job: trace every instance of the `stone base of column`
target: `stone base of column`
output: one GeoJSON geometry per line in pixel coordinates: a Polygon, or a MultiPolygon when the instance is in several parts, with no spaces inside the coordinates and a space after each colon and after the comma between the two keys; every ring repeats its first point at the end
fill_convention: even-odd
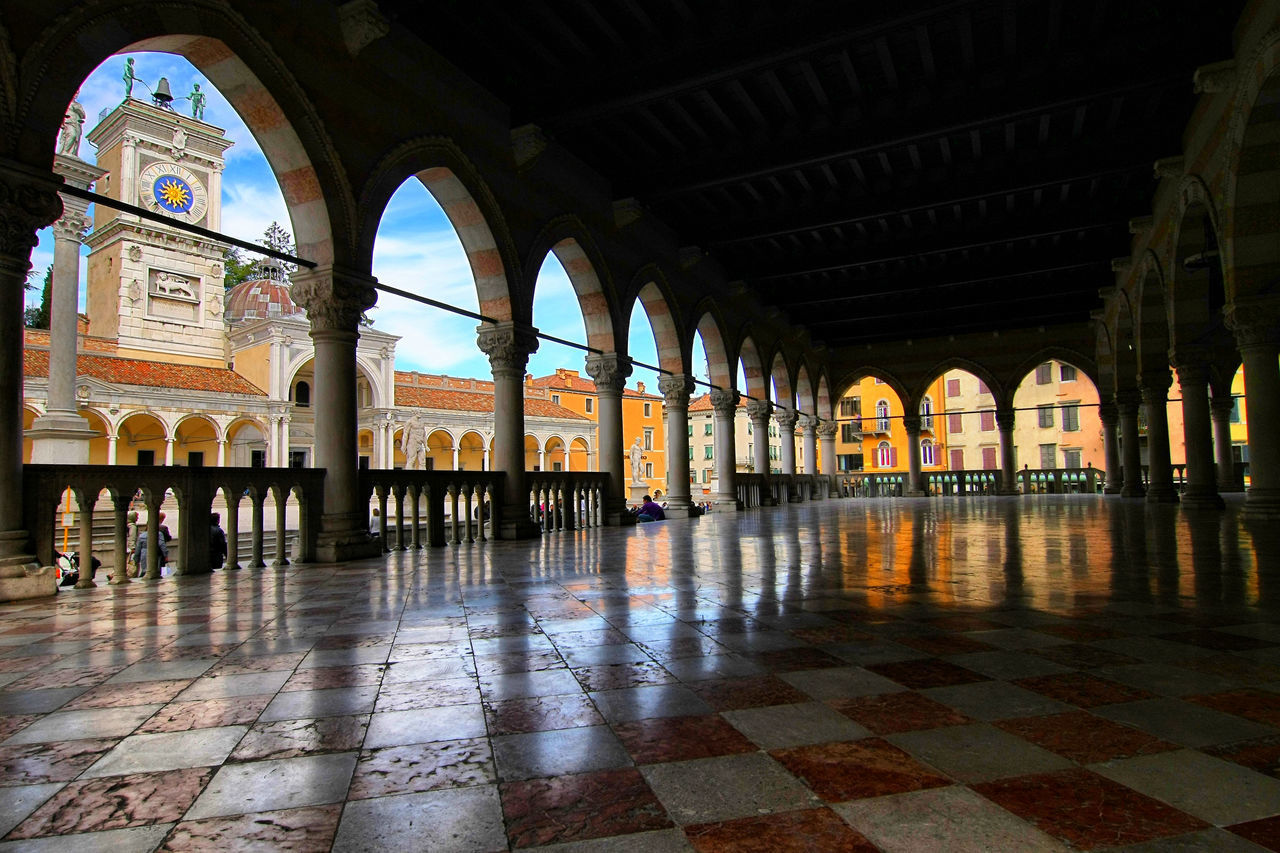
{"type": "Polygon", "coordinates": [[[32,440],[32,462],[44,464],[89,464],[89,440],[101,435],[89,427],[86,420],[73,412],[52,412],[36,418],[25,435],[32,440]]]}
{"type": "Polygon", "coordinates": [[[681,518],[688,518],[692,516],[694,507],[691,500],[687,498],[672,499],[668,495],[667,504],[664,508],[665,516],[670,519],[681,518]]]}
{"type": "Polygon", "coordinates": [[[1251,487],[1247,492],[1246,501],[1242,513],[1243,517],[1252,520],[1264,520],[1269,521],[1280,520],[1280,490],[1251,487]]]}
{"type": "Polygon", "coordinates": [[[742,503],[737,499],[736,495],[715,495],[712,499],[712,506],[715,512],[731,512],[742,511],[744,508],[742,503]]]}
{"type": "Polygon", "coordinates": [[[1021,492],[1017,485],[1011,486],[1001,486],[997,488],[996,495],[999,496],[1017,496],[1021,495],[1021,492]]]}
{"type": "Polygon", "coordinates": [[[1127,483],[1121,490],[1119,494],[1123,497],[1128,498],[1143,498],[1146,494],[1145,488],[1141,486],[1129,486],[1127,483]]]}
{"type": "Polygon", "coordinates": [[[0,602],[54,596],[58,588],[56,571],[53,566],[40,567],[33,556],[14,552],[26,548],[29,538],[25,531],[10,531],[0,535],[0,602]]]}
{"type": "Polygon", "coordinates": [[[635,515],[628,510],[626,500],[622,498],[607,499],[602,508],[601,514],[605,526],[624,526],[636,524],[635,515]]]}
{"type": "Polygon", "coordinates": [[[904,491],[904,497],[929,497],[928,493],[926,491],[919,489],[910,489],[904,491]]]}
{"type": "Polygon", "coordinates": [[[1103,494],[1122,494],[1122,485],[1114,485],[1109,483],[1104,486],[1103,494]]]}
{"type": "Polygon", "coordinates": [[[382,540],[370,536],[363,517],[358,515],[324,515],[321,520],[321,529],[316,542],[316,561],[326,563],[334,563],[382,556],[382,540]]]}
{"type": "Polygon", "coordinates": [[[542,534],[542,528],[529,517],[530,508],[526,505],[503,506],[496,537],[503,540],[518,540],[539,538],[542,534]]]}
{"type": "Polygon", "coordinates": [[[1158,504],[1174,504],[1180,502],[1180,497],[1175,488],[1171,485],[1166,486],[1160,485],[1148,486],[1145,498],[1147,503],[1158,504]]]}
{"type": "Polygon", "coordinates": [[[1181,504],[1184,509],[1195,510],[1220,510],[1225,508],[1225,502],[1215,489],[1200,489],[1189,485],[1186,492],[1181,499],[1181,504]]]}

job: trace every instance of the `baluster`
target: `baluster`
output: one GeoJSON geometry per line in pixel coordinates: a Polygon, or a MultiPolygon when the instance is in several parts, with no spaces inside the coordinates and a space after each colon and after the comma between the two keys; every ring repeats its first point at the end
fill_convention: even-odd
{"type": "Polygon", "coordinates": [[[237,487],[226,486],[224,490],[224,499],[227,516],[226,522],[227,552],[225,570],[238,570],[242,568],[239,562],[239,507],[241,495],[237,487]]]}
{"type": "Polygon", "coordinates": [[[563,507],[562,516],[565,530],[571,531],[576,529],[579,525],[578,515],[580,491],[576,481],[571,481],[564,490],[568,505],[563,507]]]}
{"type": "Polygon", "coordinates": [[[479,493],[478,526],[478,539],[483,542],[488,540],[485,532],[486,518],[486,497],[491,493],[485,485],[481,484],[478,488],[479,493]]]}
{"type": "Polygon", "coordinates": [[[459,490],[456,484],[450,483],[447,492],[449,496],[450,510],[452,521],[452,530],[449,540],[452,544],[456,545],[460,544],[459,525],[459,490]]]}
{"type": "Polygon", "coordinates": [[[408,487],[402,485],[394,487],[394,492],[396,504],[396,539],[395,550],[401,551],[405,550],[404,498],[408,487]]]}
{"type": "Polygon", "coordinates": [[[381,546],[384,553],[389,550],[388,539],[388,527],[387,516],[388,502],[387,491],[385,487],[379,487],[377,491],[379,506],[379,533],[381,546]]]}
{"type": "Polygon", "coordinates": [[[475,542],[474,525],[476,519],[473,519],[473,511],[474,511],[478,519],[478,510],[473,510],[475,492],[477,491],[474,486],[466,483],[463,487],[463,492],[465,504],[465,538],[467,542],[471,543],[475,542]]]}
{"type": "Polygon", "coordinates": [[[93,513],[97,498],[97,492],[91,488],[74,489],[80,517],[78,554],[79,576],[74,588],[81,589],[95,588],[96,584],[92,578],[92,535],[93,513]]]}
{"type": "Polygon", "coordinates": [[[265,491],[255,490],[250,494],[252,514],[251,557],[249,565],[250,569],[258,569],[266,567],[263,558],[264,517],[265,491]]]}
{"type": "Polygon", "coordinates": [[[275,502],[276,534],[275,557],[272,563],[273,567],[282,567],[290,565],[287,556],[287,542],[286,519],[287,499],[289,492],[286,486],[278,485],[271,488],[275,502]]]}
{"type": "Polygon", "coordinates": [[[411,514],[412,518],[411,545],[413,550],[417,550],[421,548],[420,512],[422,496],[422,486],[411,486],[412,500],[411,514]]]}

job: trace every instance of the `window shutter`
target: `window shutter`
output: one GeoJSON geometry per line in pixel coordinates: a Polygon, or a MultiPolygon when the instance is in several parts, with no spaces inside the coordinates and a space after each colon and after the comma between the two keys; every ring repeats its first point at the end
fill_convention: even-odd
{"type": "Polygon", "coordinates": [[[890,449],[890,467],[896,468],[898,464],[897,457],[897,449],[898,448],[894,447],[890,449]]]}

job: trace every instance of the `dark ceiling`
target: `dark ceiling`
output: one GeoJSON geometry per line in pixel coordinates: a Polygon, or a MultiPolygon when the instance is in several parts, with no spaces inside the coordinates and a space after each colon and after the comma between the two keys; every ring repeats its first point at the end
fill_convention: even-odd
{"type": "Polygon", "coordinates": [[[513,126],[532,123],[610,180],[616,198],[634,197],[675,232],[682,245],[699,246],[757,294],[828,346],[1085,320],[1113,278],[1109,259],[1130,253],[1127,220],[1150,213],[1155,159],[1177,154],[1194,102],[1193,69],[1231,56],[1231,33],[1244,2],[1201,0],[891,0],[880,2],[636,0],[436,0],[425,15],[416,3],[383,0],[382,8],[511,106],[513,126]]]}

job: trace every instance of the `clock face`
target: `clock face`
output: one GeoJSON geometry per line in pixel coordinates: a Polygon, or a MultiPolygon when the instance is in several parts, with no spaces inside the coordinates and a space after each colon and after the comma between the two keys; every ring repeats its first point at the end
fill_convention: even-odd
{"type": "Polygon", "coordinates": [[[142,170],[140,177],[140,193],[142,205],[150,210],[179,218],[192,223],[202,220],[207,209],[207,192],[196,174],[182,166],[170,163],[152,163],[142,170]]]}

